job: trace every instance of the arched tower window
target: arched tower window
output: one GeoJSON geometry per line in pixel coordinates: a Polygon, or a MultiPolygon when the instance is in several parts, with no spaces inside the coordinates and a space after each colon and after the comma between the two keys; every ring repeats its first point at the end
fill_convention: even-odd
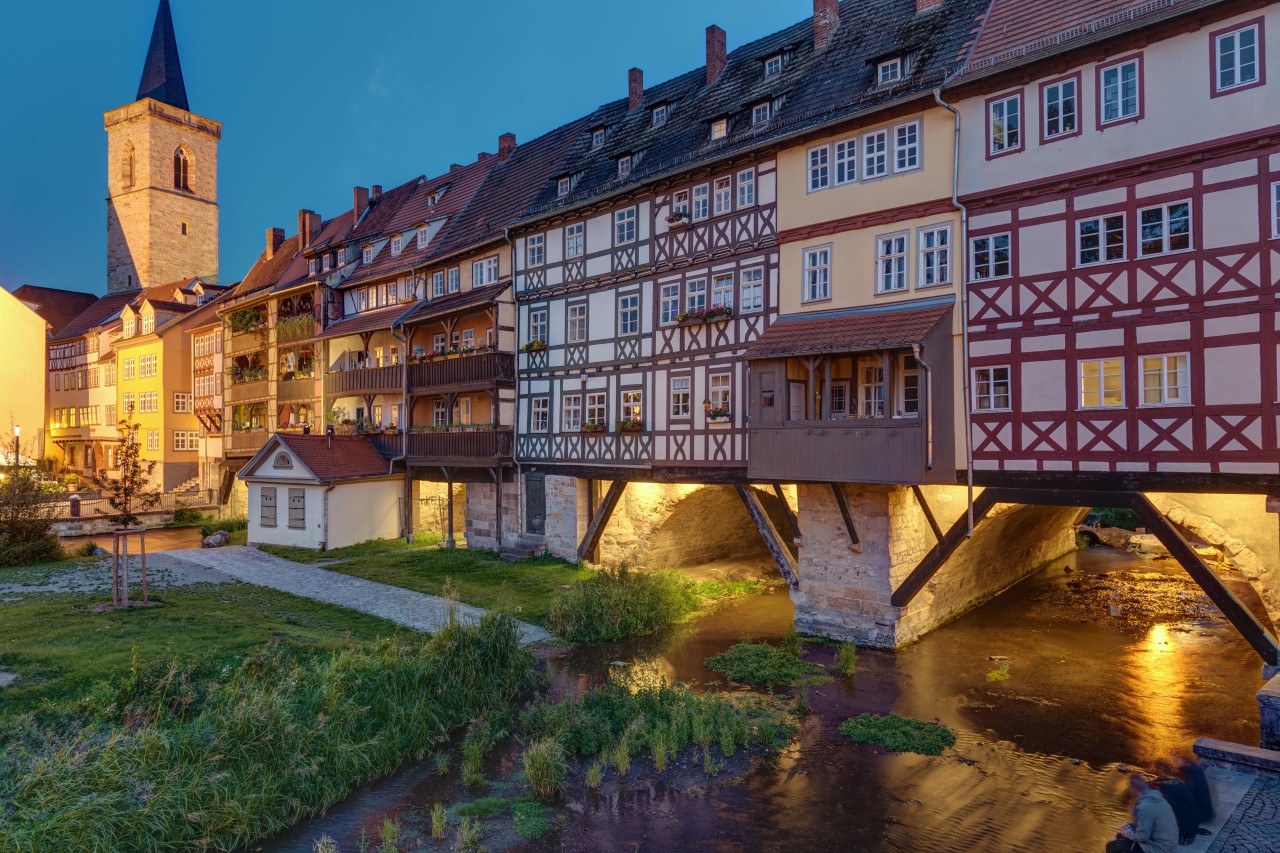
{"type": "Polygon", "coordinates": [[[126,142],[121,162],[121,177],[122,185],[126,187],[131,187],[134,183],[135,151],[133,142],[126,142]]]}
{"type": "Polygon", "coordinates": [[[174,158],[174,187],[186,191],[190,191],[189,180],[189,164],[187,156],[184,150],[180,148],[175,151],[174,158]]]}

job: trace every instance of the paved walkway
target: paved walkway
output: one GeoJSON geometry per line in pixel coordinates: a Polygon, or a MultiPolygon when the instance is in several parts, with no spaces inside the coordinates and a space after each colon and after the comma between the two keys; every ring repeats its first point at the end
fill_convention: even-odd
{"type": "Polygon", "coordinates": [[[1280,779],[1255,778],[1236,807],[1227,817],[1220,831],[1205,853],[1277,853],[1280,849],[1280,779]]]}
{"type": "MultiPolygon", "coordinates": [[[[443,598],[347,575],[311,565],[295,563],[246,546],[229,546],[215,549],[161,552],[148,556],[149,568],[153,557],[162,565],[184,564],[191,569],[201,569],[251,584],[272,588],[302,597],[333,604],[386,619],[417,630],[432,632],[447,624],[450,604],[443,598]]],[[[522,642],[528,644],[548,640],[551,635],[540,627],[518,621],[522,642]]],[[[479,621],[488,611],[460,603],[454,603],[458,618],[467,623],[479,621]]]]}

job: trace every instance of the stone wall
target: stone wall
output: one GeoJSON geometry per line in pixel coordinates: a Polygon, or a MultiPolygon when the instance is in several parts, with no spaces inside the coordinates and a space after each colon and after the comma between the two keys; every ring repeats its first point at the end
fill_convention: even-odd
{"type": "Polygon", "coordinates": [[[587,481],[570,477],[547,475],[545,479],[546,516],[545,521],[545,544],[549,552],[564,559],[576,560],[578,546],[589,522],[587,491],[587,481]]]}
{"type": "MultiPolygon", "coordinates": [[[[413,522],[415,532],[422,532],[443,534],[447,525],[447,505],[448,483],[440,482],[413,480],[414,515],[413,522]]],[[[467,496],[467,485],[463,483],[453,483],[454,510],[453,529],[455,538],[466,536],[467,496]]]]}
{"type": "Polygon", "coordinates": [[[500,542],[497,535],[498,528],[496,499],[498,485],[493,483],[471,483],[466,487],[465,504],[466,541],[469,548],[489,549],[496,550],[515,543],[519,535],[517,483],[513,481],[502,483],[502,537],[500,542]]]}
{"type": "MultiPolygon", "coordinates": [[[[906,644],[990,598],[1075,547],[1075,526],[1085,511],[1073,508],[997,506],[905,609],[892,606],[890,596],[937,541],[911,489],[897,486],[844,486],[860,544],[852,546],[830,486],[800,485],[798,491],[802,537],[799,562],[800,590],[794,594],[797,627],[802,631],[887,649],[906,644]]],[[[926,486],[922,491],[943,532],[966,511],[965,493],[962,487],[926,486]]]]}
{"type": "MultiPolygon", "coordinates": [[[[71,520],[62,520],[54,522],[50,531],[59,538],[67,538],[85,536],[94,536],[110,533],[120,527],[106,516],[94,516],[71,520]]],[[[141,513],[138,526],[147,529],[161,528],[173,521],[174,515],[172,511],[141,513]]]]}

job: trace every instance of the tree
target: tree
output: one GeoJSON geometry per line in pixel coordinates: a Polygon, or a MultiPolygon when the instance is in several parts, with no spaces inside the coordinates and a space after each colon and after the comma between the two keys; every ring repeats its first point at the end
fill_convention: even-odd
{"type": "Polygon", "coordinates": [[[153,460],[145,460],[141,458],[137,434],[140,426],[134,422],[131,410],[117,425],[119,435],[116,444],[117,477],[109,477],[106,469],[100,469],[91,478],[93,485],[116,512],[110,518],[112,522],[122,527],[133,527],[138,523],[140,514],[153,508],[161,501],[161,491],[150,486],[150,479],[157,463],[153,460]]]}
{"type": "Polygon", "coordinates": [[[36,458],[40,451],[33,440],[25,452],[19,452],[16,460],[5,455],[0,482],[0,566],[26,565],[56,559],[62,555],[60,543],[51,531],[64,491],[60,484],[43,482],[35,465],[21,465],[22,457],[36,458]]]}

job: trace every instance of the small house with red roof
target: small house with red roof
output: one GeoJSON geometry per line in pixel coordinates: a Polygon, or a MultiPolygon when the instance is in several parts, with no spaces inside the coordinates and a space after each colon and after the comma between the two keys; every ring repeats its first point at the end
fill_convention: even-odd
{"type": "Polygon", "coordinates": [[[402,533],[404,474],[392,474],[388,463],[367,437],[359,435],[319,435],[276,432],[237,474],[246,483],[248,495],[248,540],[250,544],[276,544],[323,550],[348,546],[369,540],[395,538],[402,533]]]}

